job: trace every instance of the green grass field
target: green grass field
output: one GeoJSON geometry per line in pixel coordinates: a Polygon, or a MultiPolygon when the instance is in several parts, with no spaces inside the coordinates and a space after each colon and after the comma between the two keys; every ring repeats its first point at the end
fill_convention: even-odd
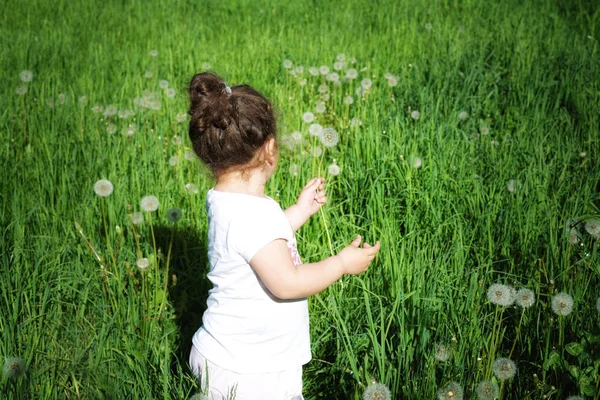
{"type": "Polygon", "coordinates": [[[0,153],[3,164],[0,179],[0,399],[114,399],[189,398],[199,390],[187,366],[192,334],[200,325],[208,290],[204,194],[214,183],[189,152],[186,87],[193,74],[209,68],[231,84],[249,83],[269,97],[277,108],[282,152],[278,169],[266,192],[286,207],[294,203],[301,188],[311,176],[326,176],[329,203],[296,234],[304,262],[317,261],[341,249],[359,233],[370,243],[381,239],[382,250],[366,274],[346,277],[310,300],[313,360],[303,368],[305,399],[360,399],[373,380],[387,385],[394,399],[487,399],[477,388],[486,379],[498,385],[500,399],[563,399],[577,394],[586,399],[600,399],[600,63],[600,12],[597,2],[584,0],[428,1],[269,2],[244,0],[219,2],[115,0],[101,2],[12,0],[0,3],[0,153]],[[487,296],[489,287],[497,283],[534,291],[532,307],[494,305],[487,296]],[[334,148],[321,145],[302,115],[310,110],[317,124],[337,129],[340,139],[334,148]],[[145,195],[156,195],[161,205],[135,226],[131,219],[145,195]],[[494,361],[506,357],[516,362],[516,376],[499,380],[494,361]],[[94,184],[100,179],[110,179],[115,189],[107,198],[95,195],[94,184]],[[184,212],[181,221],[170,223],[166,211],[175,206],[184,212]],[[562,291],[572,297],[562,302],[563,316],[555,312],[562,291]],[[136,262],[147,257],[150,266],[141,271],[136,262]],[[20,357],[25,363],[11,368],[11,357],[20,357]],[[328,174],[332,162],[339,166],[339,175],[328,174]],[[317,69],[327,65],[329,76],[317,69]]]}

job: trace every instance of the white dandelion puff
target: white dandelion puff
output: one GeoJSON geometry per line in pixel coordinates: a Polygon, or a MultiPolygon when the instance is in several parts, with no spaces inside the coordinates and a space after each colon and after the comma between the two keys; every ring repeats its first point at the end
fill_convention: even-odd
{"type": "Polygon", "coordinates": [[[511,360],[507,358],[499,358],[495,360],[492,366],[493,371],[497,378],[503,380],[512,379],[510,378],[514,377],[517,371],[515,363],[511,360]]]}
{"type": "Polygon", "coordinates": [[[305,86],[307,84],[307,80],[308,79],[304,78],[300,80],[299,79],[298,84],[301,86],[305,86]]]}
{"type": "Polygon", "coordinates": [[[144,77],[147,78],[152,78],[153,76],[153,72],[151,71],[147,71],[144,73],[144,77]]]}
{"type": "Polygon", "coordinates": [[[326,109],[325,103],[323,102],[317,102],[315,109],[316,112],[319,113],[325,113],[326,109]]]}
{"type": "Polygon", "coordinates": [[[79,103],[84,104],[88,102],[88,97],[84,95],[83,95],[79,97],[79,100],[78,98],[79,103]]]}
{"type": "Polygon", "coordinates": [[[187,114],[185,113],[178,113],[176,116],[176,122],[181,123],[187,120],[187,114]]]}
{"type": "Polygon", "coordinates": [[[508,285],[500,284],[492,284],[489,288],[487,292],[487,297],[489,301],[495,304],[502,306],[508,306],[514,303],[516,293],[512,287],[508,285]]]}
{"type": "Polygon", "coordinates": [[[197,185],[192,183],[187,183],[185,186],[185,190],[190,194],[195,194],[199,193],[199,189],[197,185]]]}
{"type": "Polygon", "coordinates": [[[149,108],[153,110],[157,111],[161,109],[161,103],[159,100],[155,99],[156,100],[150,100],[148,109],[149,108]]]}
{"type": "Polygon", "coordinates": [[[517,181],[514,179],[512,179],[507,182],[507,190],[511,193],[515,193],[517,190],[517,181]]]}
{"type": "Polygon", "coordinates": [[[361,83],[362,88],[366,90],[370,89],[372,86],[372,80],[367,78],[366,78],[362,80],[361,83]]]}
{"type": "Polygon", "coordinates": [[[114,134],[117,130],[117,126],[115,124],[109,123],[106,127],[106,132],[110,134],[114,134]]]}
{"type": "Polygon", "coordinates": [[[108,180],[104,179],[99,179],[94,185],[94,191],[98,196],[105,197],[109,196],[112,192],[113,192],[114,188],[113,184],[108,180]]]}
{"type": "Polygon", "coordinates": [[[428,23],[425,24],[425,29],[428,30],[432,30],[433,26],[432,24],[428,22],[428,23]]]}
{"type": "Polygon", "coordinates": [[[326,78],[328,81],[335,82],[339,81],[339,74],[334,72],[330,72],[332,73],[327,74],[326,78]]]}
{"type": "Polygon", "coordinates": [[[529,289],[524,288],[519,290],[518,290],[516,294],[516,302],[520,307],[527,308],[531,307],[535,302],[535,295],[533,291],[529,289]]]}
{"type": "Polygon", "coordinates": [[[493,400],[497,398],[499,394],[499,387],[497,383],[493,381],[489,380],[485,380],[478,383],[476,391],[478,399],[483,400],[493,400]]]}
{"type": "Polygon", "coordinates": [[[553,297],[551,304],[551,307],[554,313],[560,316],[565,316],[570,314],[573,310],[573,297],[566,293],[562,292],[553,297]]]}
{"type": "Polygon", "coordinates": [[[119,110],[117,114],[120,119],[125,119],[129,117],[129,110],[123,109],[121,110],[119,110]]]}
{"type": "Polygon", "coordinates": [[[333,65],[333,69],[337,71],[343,70],[345,66],[345,63],[342,61],[336,61],[333,65]]]}
{"type": "Polygon", "coordinates": [[[463,389],[461,385],[456,382],[452,382],[444,388],[438,390],[437,395],[438,400],[463,400],[463,389]]]}
{"type": "Polygon", "coordinates": [[[579,230],[575,227],[574,227],[570,229],[569,234],[569,242],[574,245],[575,245],[579,244],[580,240],[580,234],[579,230]]]}
{"type": "Polygon", "coordinates": [[[451,351],[448,347],[447,345],[438,343],[435,346],[434,358],[439,361],[444,362],[448,361],[450,357],[451,351]]]}
{"type": "Polygon", "coordinates": [[[346,71],[346,75],[345,75],[348,79],[352,80],[358,77],[358,72],[355,68],[351,68],[346,71]]]}
{"type": "Polygon", "coordinates": [[[4,375],[8,378],[14,378],[22,376],[26,370],[26,363],[22,358],[18,357],[7,357],[3,364],[3,371],[4,375]]]}
{"type": "Polygon", "coordinates": [[[412,111],[410,115],[411,115],[411,118],[415,120],[419,120],[420,118],[420,112],[417,110],[413,110],[415,111],[412,111]]]}
{"type": "Polygon", "coordinates": [[[328,174],[334,176],[335,176],[339,175],[340,171],[340,167],[334,162],[328,166],[328,174]]]}
{"type": "Polygon", "coordinates": [[[317,145],[318,146],[314,146],[311,150],[311,154],[314,156],[312,157],[319,157],[321,156],[323,151],[321,147],[317,145]]]}
{"type": "Polygon", "coordinates": [[[414,157],[412,160],[412,166],[416,169],[417,169],[421,168],[422,164],[422,159],[419,157],[414,157]]]}
{"type": "Polygon", "coordinates": [[[149,55],[153,57],[157,57],[158,55],[158,50],[154,49],[153,49],[149,51],[149,55]]]}
{"type": "Polygon", "coordinates": [[[321,96],[320,96],[322,101],[328,101],[330,98],[330,94],[328,93],[323,93],[325,94],[321,94],[321,96]]]}
{"type": "Polygon", "coordinates": [[[136,261],[136,263],[137,267],[142,271],[146,270],[147,269],[149,265],[149,261],[148,258],[141,258],[136,261]]]}
{"type": "Polygon", "coordinates": [[[174,223],[178,222],[181,219],[182,215],[182,210],[178,208],[169,208],[171,209],[167,210],[166,216],[169,221],[174,223]]]}
{"type": "Polygon", "coordinates": [[[117,114],[118,110],[117,109],[114,105],[108,105],[104,110],[104,114],[102,114],[106,117],[111,117],[117,114]]]}
{"type": "Polygon", "coordinates": [[[17,95],[24,95],[27,91],[28,90],[26,86],[19,86],[15,91],[17,95]]]}
{"type": "Polygon", "coordinates": [[[169,82],[166,80],[160,80],[159,82],[159,86],[161,89],[165,89],[169,88],[169,82]]]}
{"type": "Polygon", "coordinates": [[[123,136],[127,137],[131,137],[136,132],[137,128],[138,127],[134,124],[129,124],[128,126],[123,128],[122,133],[123,136]]]}
{"type": "Polygon", "coordinates": [[[391,393],[387,386],[381,383],[374,382],[368,385],[363,394],[363,400],[391,400],[391,393]]]}
{"type": "Polygon", "coordinates": [[[140,212],[133,212],[130,217],[131,218],[131,222],[135,225],[137,225],[141,224],[144,220],[144,215],[140,212]]]}
{"type": "Polygon", "coordinates": [[[140,202],[141,209],[147,212],[153,212],[157,210],[159,206],[159,202],[157,198],[153,195],[149,195],[142,198],[140,202]]]}
{"type": "Polygon", "coordinates": [[[177,166],[179,162],[179,160],[177,156],[171,156],[169,159],[169,165],[172,166],[177,166]]]}
{"type": "Polygon", "coordinates": [[[488,135],[489,133],[489,128],[484,126],[480,130],[481,135],[488,135]]]}
{"type": "Polygon", "coordinates": [[[593,237],[596,239],[600,239],[600,220],[596,219],[591,219],[586,221],[584,226],[586,231],[593,237]]]}
{"type": "Polygon", "coordinates": [[[172,144],[177,145],[177,146],[182,144],[183,142],[182,138],[180,136],[176,135],[171,138],[171,140],[172,144]]]}
{"type": "Polygon", "coordinates": [[[458,116],[458,117],[460,120],[464,120],[468,117],[468,113],[465,111],[461,111],[458,116]]]}
{"type": "Polygon", "coordinates": [[[298,176],[300,172],[300,166],[297,164],[292,164],[289,169],[289,173],[294,176],[298,176]]]}
{"type": "Polygon", "coordinates": [[[104,109],[102,105],[99,104],[95,104],[91,109],[94,113],[102,113],[104,109]]]}
{"type": "Polygon", "coordinates": [[[389,79],[388,80],[388,86],[393,87],[397,86],[398,85],[398,81],[397,77],[394,76],[389,79]]]}
{"type": "Polygon", "coordinates": [[[66,100],[66,98],[65,94],[61,93],[59,93],[57,97],[57,100],[59,104],[65,104],[66,100]]]}
{"type": "Polygon", "coordinates": [[[322,134],[323,130],[323,126],[317,123],[314,123],[310,125],[309,130],[310,135],[315,136],[319,136],[322,134]]]}
{"type": "Polygon", "coordinates": [[[305,112],[302,116],[302,120],[306,123],[311,123],[314,121],[315,117],[315,115],[311,112],[305,112]]]}
{"type": "Polygon", "coordinates": [[[204,62],[202,65],[202,69],[206,71],[206,70],[210,70],[211,68],[211,64],[208,62],[204,62]]]}
{"type": "Polygon", "coordinates": [[[336,61],[340,62],[344,62],[346,59],[346,57],[344,53],[338,53],[336,56],[336,61]]]}
{"type": "Polygon", "coordinates": [[[293,66],[292,60],[286,59],[282,62],[283,67],[287,69],[291,69],[293,66]]]}
{"type": "Polygon", "coordinates": [[[309,67],[309,70],[308,68],[309,73],[313,76],[315,76],[319,75],[319,69],[315,67],[309,67]]]}
{"type": "Polygon", "coordinates": [[[348,105],[352,105],[354,102],[354,98],[351,96],[345,96],[344,99],[344,103],[348,105]]]}
{"type": "Polygon", "coordinates": [[[304,66],[300,65],[298,65],[297,67],[296,65],[295,72],[298,74],[303,74],[304,72],[304,66]]]}
{"type": "Polygon", "coordinates": [[[184,158],[188,161],[194,161],[198,158],[195,152],[191,150],[186,150],[184,153],[184,158]]]}
{"type": "Polygon", "coordinates": [[[19,76],[22,82],[31,82],[33,78],[33,74],[32,71],[28,70],[24,70],[20,72],[19,76]]]}
{"type": "Polygon", "coordinates": [[[358,126],[362,126],[362,121],[358,118],[355,117],[350,120],[350,125],[354,127],[358,126]]]}
{"type": "Polygon", "coordinates": [[[330,68],[328,66],[324,65],[323,65],[319,67],[319,73],[322,75],[326,75],[330,72],[330,68]]]}
{"type": "Polygon", "coordinates": [[[368,90],[364,89],[362,86],[358,86],[355,91],[356,95],[362,98],[366,95],[367,91],[368,90]]]}
{"type": "Polygon", "coordinates": [[[337,145],[339,141],[339,135],[337,131],[333,128],[324,128],[321,135],[319,137],[322,143],[325,147],[333,147],[337,145]]]}
{"type": "Polygon", "coordinates": [[[166,91],[166,96],[170,98],[174,98],[176,95],[176,90],[173,88],[168,88],[166,91]]]}
{"type": "Polygon", "coordinates": [[[329,90],[328,86],[325,84],[321,84],[318,88],[318,92],[322,94],[325,93],[327,93],[329,90]]]}
{"type": "Polygon", "coordinates": [[[566,400],[585,400],[584,397],[576,395],[568,396],[566,400]]]}

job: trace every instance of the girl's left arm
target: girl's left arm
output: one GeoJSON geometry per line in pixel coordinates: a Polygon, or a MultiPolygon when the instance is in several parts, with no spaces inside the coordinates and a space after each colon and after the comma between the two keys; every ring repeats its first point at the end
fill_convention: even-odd
{"type": "Polygon", "coordinates": [[[285,210],[284,212],[292,227],[295,232],[314,214],[325,204],[327,200],[326,193],[324,189],[324,178],[317,177],[310,180],[301,192],[296,203],[285,210]]]}

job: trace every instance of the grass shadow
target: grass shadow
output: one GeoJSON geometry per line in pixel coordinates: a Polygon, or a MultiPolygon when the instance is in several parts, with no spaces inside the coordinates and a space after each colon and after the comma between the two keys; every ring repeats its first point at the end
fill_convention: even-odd
{"type": "Polygon", "coordinates": [[[179,359],[182,366],[187,364],[192,343],[192,337],[202,323],[202,316],[206,308],[206,303],[208,292],[212,285],[207,276],[209,269],[207,253],[207,238],[205,230],[200,231],[188,227],[182,228],[164,225],[154,227],[156,243],[166,257],[172,237],[172,243],[169,268],[170,272],[168,294],[171,303],[175,309],[176,319],[180,334],[177,343],[176,355],[179,359]]]}

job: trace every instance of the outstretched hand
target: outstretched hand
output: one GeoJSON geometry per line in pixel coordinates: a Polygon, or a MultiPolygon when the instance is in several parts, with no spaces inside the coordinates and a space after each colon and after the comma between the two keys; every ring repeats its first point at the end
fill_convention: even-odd
{"type": "Polygon", "coordinates": [[[326,192],[324,189],[325,178],[318,177],[310,180],[301,191],[296,204],[305,214],[307,218],[318,212],[323,205],[327,202],[326,192]]]}

